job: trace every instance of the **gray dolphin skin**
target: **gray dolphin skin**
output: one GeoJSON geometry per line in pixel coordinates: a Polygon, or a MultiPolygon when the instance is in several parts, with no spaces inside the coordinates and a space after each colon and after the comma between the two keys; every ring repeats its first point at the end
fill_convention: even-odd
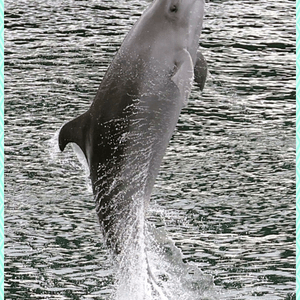
{"type": "Polygon", "coordinates": [[[59,135],[59,147],[62,152],[68,143],[76,143],[84,153],[89,167],[97,214],[107,245],[116,253],[122,252],[122,244],[129,234],[134,235],[137,225],[137,215],[144,215],[148,205],[152,189],[163,157],[179,117],[180,111],[187,101],[194,79],[201,91],[204,87],[207,73],[206,61],[198,49],[204,11],[204,0],[154,0],[129,32],[115,56],[102,81],[89,110],[66,124],[61,129],[59,135]]]}

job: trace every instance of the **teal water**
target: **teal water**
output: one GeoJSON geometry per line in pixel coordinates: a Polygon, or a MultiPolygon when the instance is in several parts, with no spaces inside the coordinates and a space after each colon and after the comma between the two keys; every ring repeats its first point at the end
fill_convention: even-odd
{"type": "MultiPolygon", "coordinates": [[[[197,266],[204,274],[212,276],[215,285],[207,298],[230,299],[295,299],[295,76],[295,1],[255,0],[239,1],[209,1],[206,6],[206,16],[200,45],[207,60],[210,73],[205,90],[201,93],[194,87],[187,107],[183,110],[177,127],[166,154],[153,193],[147,222],[149,226],[162,228],[180,250],[183,261],[197,266]]],[[[147,5],[147,1],[16,1],[6,0],[5,8],[5,299],[109,299],[113,292],[116,273],[110,256],[104,246],[94,208],[93,198],[87,178],[71,148],[65,154],[58,154],[53,143],[55,134],[64,122],[86,110],[92,101],[103,76],[125,35],[147,5]]]]}

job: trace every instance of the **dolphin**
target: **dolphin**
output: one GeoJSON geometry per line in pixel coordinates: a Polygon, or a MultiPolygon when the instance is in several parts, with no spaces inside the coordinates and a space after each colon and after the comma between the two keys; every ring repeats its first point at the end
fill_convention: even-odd
{"type": "Polygon", "coordinates": [[[199,88],[203,90],[207,73],[207,63],[198,49],[203,20],[205,0],[154,0],[128,33],[115,56],[104,77],[89,110],[64,125],[59,132],[59,147],[62,152],[68,143],[76,143],[83,152],[89,167],[97,215],[103,232],[106,244],[116,253],[122,252],[122,242],[128,238],[128,231],[134,234],[137,223],[137,214],[144,215],[149,202],[152,189],[163,157],[179,117],[180,111],[187,101],[194,79],[199,88]]]}

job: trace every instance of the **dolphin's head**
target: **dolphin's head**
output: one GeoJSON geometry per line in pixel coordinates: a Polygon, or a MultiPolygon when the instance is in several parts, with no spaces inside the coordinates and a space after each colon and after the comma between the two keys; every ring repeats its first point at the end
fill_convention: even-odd
{"type": "Polygon", "coordinates": [[[168,24],[177,32],[177,36],[182,36],[182,43],[184,43],[184,47],[189,51],[194,62],[196,58],[196,54],[199,44],[199,40],[202,27],[204,12],[204,6],[205,0],[155,0],[153,4],[153,11],[155,11],[156,15],[160,20],[165,19],[168,24]]]}
{"type": "Polygon", "coordinates": [[[164,8],[164,13],[166,18],[180,26],[186,26],[197,23],[202,22],[204,5],[204,0],[155,0],[160,2],[164,8]]]}

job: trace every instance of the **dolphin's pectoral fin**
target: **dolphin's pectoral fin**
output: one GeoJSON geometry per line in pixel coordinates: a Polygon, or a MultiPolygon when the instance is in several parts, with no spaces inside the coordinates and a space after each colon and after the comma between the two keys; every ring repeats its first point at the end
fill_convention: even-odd
{"type": "Polygon", "coordinates": [[[176,68],[177,66],[175,73],[172,77],[172,80],[176,85],[179,89],[181,96],[184,100],[184,104],[186,104],[190,90],[191,90],[194,73],[193,63],[190,54],[187,50],[182,50],[184,51],[179,52],[175,60],[176,68]]]}
{"type": "Polygon", "coordinates": [[[197,59],[195,64],[194,71],[195,77],[194,75],[194,80],[201,91],[205,88],[204,87],[206,80],[208,70],[207,65],[207,63],[203,55],[199,50],[197,53],[197,59]]]}
{"type": "Polygon", "coordinates": [[[87,137],[89,130],[89,121],[90,117],[89,115],[89,111],[85,113],[65,124],[61,129],[59,135],[59,147],[61,151],[63,151],[68,143],[72,142],[77,144],[81,149],[84,153],[87,159],[86,146],[87,137]]]}

